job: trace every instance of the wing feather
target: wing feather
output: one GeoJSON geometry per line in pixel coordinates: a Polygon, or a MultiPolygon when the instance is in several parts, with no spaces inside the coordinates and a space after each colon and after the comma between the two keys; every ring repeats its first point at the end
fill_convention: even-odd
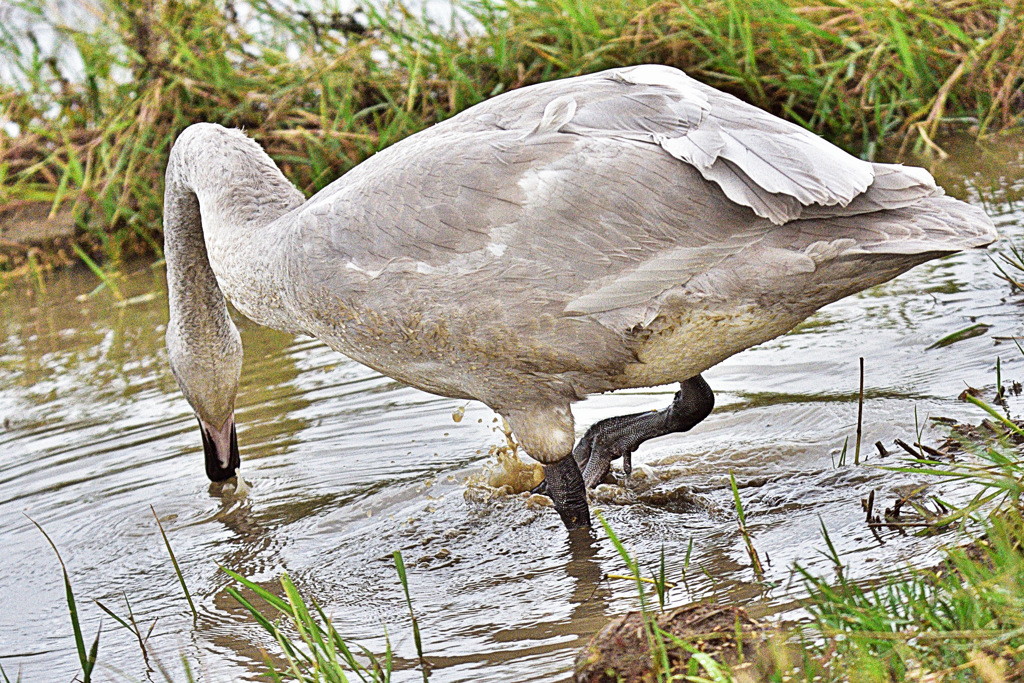
{"type": "Polygon", "coordinates": [[[697,125],[678,129],[657,140],[664,150],[697,168],[706,179],[719,185],[730,199],[750,208],[758,215],[778,224],[800,217],[804,206],[846,205],[870,186],[875,178],[872,164],[855,158],[800,127],[773,116],[734,97],[706,86],[669,67],[645,65],[616,71],[616,77],[628,83],[658,88],[676,94],[673,109],[689,111],[698,106],[704,115],[697,125]]]}

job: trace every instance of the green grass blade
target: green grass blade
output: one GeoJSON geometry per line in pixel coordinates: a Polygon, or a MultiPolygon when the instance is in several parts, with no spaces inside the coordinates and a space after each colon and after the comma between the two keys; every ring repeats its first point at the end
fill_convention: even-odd
{"type": "Polygon", "coordinates": [[[76,243],[72,243],[72,247],[75,253],[100,280],[118,301],[123,301],[125,297],[115,283],[108,273],[98,266],[92,258],[76,243]]]}
{"type": "Polygon", "coordinates": [[[94,600],[94,603],[103,611],[116,621],[120,625],[134,634],[138,635],[135,629],[124,620],[118,616],[98,600],[94,600]]]}
{"type": "Polygon", "coordinates": [[[198,618],[198,614],[180,568],[166,534],[154,507],[151,505],[151,511],[158,525],[159,530],[163,539],[173,565],[173,567],[186,598],[193,616],[194,623],[198,618]]]}
{"type": "Polygon", "coordinates": [[[958,342],[983,335],[992,327],[984,323],[976,323],[972,325],[956,331],[941,338],[926,348],[928,350],[945,347],[958,342]]]}
{"type": "Polygon", "coordinates": [[[730,472],[730,482],[733,495],[735,508],[737,512],[740,524],[745,527],[746,525],[745,515],[740,497],[738,491],[738,487],[735,478],[734,473],[730,472]]]}
{"type": "MultiPolygon", "coordinates": [[[[91,660],[86,650],[77,608],[66,566],[55,544],[40,524],[26,515],[29,520],[42,534],[57,556],[62,570],[67,605],[72,625],[75,642],[83,675],[83,683],[89,683],[91,679],[91,671],[95,661],[95,651],[91,660]]],[[[93,647],[98,647],[98,635],[93,647]]]]}
{"type": "Polygon", "coordinates": [[[984,410],[1012,431],[1024,437],[1024,431],[1018,426],[984,401],[968,393],[964,397],[969,402],[984,410]]]}
{"type": "Polygon", "coordinates": [[[251,590],[281,613],[287,615],[291,614],[291,608],[287,602],[276,596],[252,581],[225,567],[221,567],[221,571],[237,581],[247,588],[251,590]]]}
{"type": "MultiPolygon", "coordinates": [[[[280,629],[263,615],[259,610],[246,599],[233,587],[228,586],[226,591],[232,598],[248,611],[262,628],[277,639],[281,639],[280,629]]],[[[283,646],[287,654],[292,658],[296,657],[296,652],[288,639],[283,639],[283,646]]]]}
{"type": "Polygon", "coordinates": [[[428,679],[428,669],[424,657],[421,637],[418,622],[413,611],[406,570],[401,552],[396,549],[393,554],[396,570],[403,588],[411,619],[415,645],[421,668],[421,672],[425,683],[428,679]]]}
{"type": "Polygon", "coordinates": [[[99,642],[102,631],[102,621],[98,628],[96,636],[89,651],[87,658],[88,672],[84,677],[86,681],[90,679],[92,670],[93,670],[97,659],[99,642]]]}
{"type": "Polygon", "coordinates": [[[354,657],[350,649],[328,618],[321,607],[314,600],[314,607],[318,614],[322,622],[328,626],[328,641],[331,647],[340,652],[348,665],[360,676],[361,680],[366,680],[363,675],[363,671],[366,667],[362,667],[354,657]]]}

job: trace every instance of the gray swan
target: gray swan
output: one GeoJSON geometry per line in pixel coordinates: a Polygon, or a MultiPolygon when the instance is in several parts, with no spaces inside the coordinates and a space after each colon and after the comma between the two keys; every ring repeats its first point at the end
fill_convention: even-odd
{"type": "Polygon", "coordinates": [[[546,488],[567,529],[590,526],[586,492],[607,474],[611,461],[622,456],[627,473],[630,454],[646,439],[690,429],[710,413],[715,397],[699,373],[745,349],[785,333],[822,306],[890,279],[927,260],[993,242],[997,232],[982,210],[945,196],[924,169],[861,161],[806,131],[663,65],[641,65],[524,87],[495,97],[377,153],[308,200],[289,182],[259,145],[240,131],[202,122],[186,128],[175,141],[165,175],[164,231],[170,315],[166,341],[173,374],[200,422],[209,479],[227,480],[240,465],[233,410],[243,351],[224,299],[256,323],[319,338],[338,352],[412,387],[444,396],[481,401],[506,418],[527,453],[544,464],[546,488]],[[666,410],[605,419],[591,427],[576,446],[572,403],[596,392],[675,383],[681,387],[666,410]]]}

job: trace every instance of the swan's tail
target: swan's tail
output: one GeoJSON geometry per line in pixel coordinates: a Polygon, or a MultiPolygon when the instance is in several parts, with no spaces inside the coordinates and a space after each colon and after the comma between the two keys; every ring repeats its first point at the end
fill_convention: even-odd
{"type": "Polygon", "coordinates": [[[963,250],[988,246],[998,238],[994,224],[982,209],[949,197],[937,196],[922,199],[906,207],[868,214],[834,217],[829,222],[836,231],[856,242],[848,253],[883,254],[899,255],[952,253],[963,250]]]}
{"type": "Polygon", "coordinates": [[[929,253],[950,253],[971,248],[985,247],[997,239],[996,227],[982,209],[946,196],[941,188],[936,186],[932,177],[924,168],[874,163],[875,179],[871,187],[845,207],[806,207],[801,217],[820,220],[829,226],[832,233],[853,240],[852,253],[907,255],[929,253]]]}

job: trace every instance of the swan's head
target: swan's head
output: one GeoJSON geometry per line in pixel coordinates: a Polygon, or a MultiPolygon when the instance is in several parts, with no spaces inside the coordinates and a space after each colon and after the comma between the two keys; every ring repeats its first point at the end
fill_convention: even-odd
{"type": "Polygon", "coordinates": [[[242,345],[237,331],[232,324],[222,334],[215,337],[192,336],[191,343],[186,341],[189,337],[173,321],[168,327],[166,340],[171,370],[183,394],[193,409],[201,427],[205,458],[206,473],[211,481],[223,481],[235,475],[240,464],[240,458],[235,427],[234,406],[242,364],[242,345]]]}

